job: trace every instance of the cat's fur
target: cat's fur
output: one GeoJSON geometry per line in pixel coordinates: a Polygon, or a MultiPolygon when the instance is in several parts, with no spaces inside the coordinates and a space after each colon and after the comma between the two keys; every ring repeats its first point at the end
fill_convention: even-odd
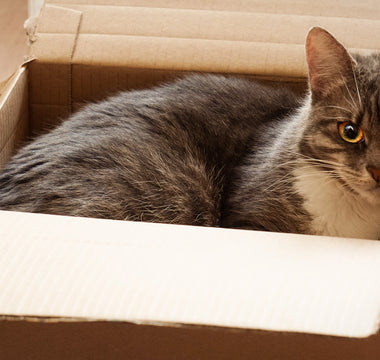
{"type": "Polygon", "coordinates": [[[380,55],[357,56],[355,61],[338,42],[323,29],[315,28],[309,32],[306,48],[309,66],[310,94],[300,102],[289,90],[275,90],[247,80],[211,75],[197,75],[149,90],[122,93],[101,103],[91,105],[73,116],[52,132],[39,138],[20,151],[0,174],[0,209],[132,220],[213,226],[221,226],[276,231],[369,238],[377,239],[380,235],[380,189],[377,171],[380,167],[380,55]],[[365,141],[358,144],[348,143],[340,137],[337,126],[342,120],[359,124],[365,135],[365,141]]]}
{"type": "Polygon", "coordinates": [[[72,117],[50,133],[41,137],[21,150],[4,169],[0,177],[0,208],[4,209],[105,218],[216,226],[220,225],[221,205],[225,184],[230,172],[247,150],[247,142],[266,119],[281,118],[293,109],[296,101],[292,94],[284,91],[274,91],[248,81],[209,75],[196,75],[152,90],[125,92],[104,102],[91,105],[72,117]]]}

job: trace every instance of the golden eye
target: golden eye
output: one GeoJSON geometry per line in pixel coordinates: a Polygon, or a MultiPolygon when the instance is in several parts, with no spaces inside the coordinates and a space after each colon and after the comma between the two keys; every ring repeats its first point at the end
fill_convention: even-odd
{"type": "Polygon", "coordinates": [[[352,143],[359,143],[363,141],[364,141],[364,134],[361,128],[355,124],[347,121],[339,124],[338,125],[339,135],[340,133],[341,138],[347,142],[352,143]]]}

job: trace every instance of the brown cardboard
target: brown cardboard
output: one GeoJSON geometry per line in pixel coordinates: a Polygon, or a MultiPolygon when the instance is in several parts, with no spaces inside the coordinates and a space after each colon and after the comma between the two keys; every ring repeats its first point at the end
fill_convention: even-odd
{"type": "Polygon", "coordinates": [[[22,142],[26,140],[29,126],[28,107],[27,74],[28,75],[27,69],[23,67],[2,86],[0,92],[0,106],[1,110],[0,115],[0,168],[7,162],[11,155],[13,155],[22,142]]]}
{"type": "Polygon", "coordinates": [[[377,48],[376,38],[368,35],[378,33],[380,24],[375,15],[378,9],[369,2],[359,7],[352,2],[339,1],[330,6],[312,5],[305,1],[287,1],[275,6],[270,2],[258,1],[251,2],[215,1],[199,1],[175,2],[170,0],[151,3],[144,1],[104,1],[78,0],[65,1],[53,0],[46,3],[39,20],[30,53],[37,59],[30,65],[31,115],[34,130],[55,123],[57,118],[64,118],[73,110],[79,108],[85,102],[98,100],[119,90],[150,86],[155,83],[175,77],[186,72],[202,71],[244,75],[263,79],[292,82],[305,89],[306,67],[304,56],[304,40],[310,26],[319,25],[326,27],[350,48],[359,51],[366,52],[377,48]]]}
{"type": "Polygon", "coordinates": [[[369,337],[365,339],[353,339],[295,333],[286,333],[193,326],[176,327],[170,326],[143,325],[128,323],[106,322],[56,321],[46,322],[18,319],[0,321],[0,345],[4,359],[11,360],[28,359],[32,360],[49,359],[85,359],[102,360],[106,359],[135,360],[232,360],[250,360],[255,359],[270,360],[378,360],[380,339],[379,335],[369,337]]]}
{"type": "MultiPolygon", "coordinates": [[[[0,357],[6,359],[71,359],[80,358],[103,359],[313,359],[374,360],[380,358],[380,347],[378,299],[379,243],[346,239],[322,239],[314,242],[312,237],[275,234],[246,233],[222,231],[217,237],[213,230],[140,224],[135,228],[133,224],[69,218],[0,212],[0,357]],[[194,248],[195,266],[205,248],[221,250],[221,238],[235,246],[247,236],[264,244],[277,241],[294,256],[293,261],[302,271],[294,272],[284,286],[278,280],[289,268],[278,269],[263,288],[263,293],[279,292],[256,309],[262,316],[243,304],[247,299],[232,291],[231,304],[218,313],[208,302],[200,303],[189,285],[183,301],[164,300],[157,301],[146,296],[140,298],[144,312],[128,313],[121,305],[111,307],[123,285],[116,280],[123,263],[116,262],[126,244],[123,236],[138,241],[129,243],[131,250],[163,241],[170,254],[178,245],[168,245],[168,238],[176,239],[180,248],[190,241],[194,248]],[[324,246],[333,247],[338,242],[347,256],[343,265],[338,252],[336,271],[324,266],[312,267],[302,254],[321,252],[324,246]],[[108,282],[104,276],[92,277],[100,268],[91,259],[94,254],[100,257],[114,280],[108,282]],[[70,267],[69,256],[68,243],[72,244],[74,267],[70,267]],[[314,295],[314,282],[326,290],[314,295]],[[104,255],[113,248],[108,264],[104,255]],[[104,306],[92,306],[98,297],[104,306]],[[87,279],[89,288],[98,290],[85,292],[87,279]],[[158,311],[149,316],[151,307],[158,311]],[[188,309],[181,314],[181,304],[188,309]],[[115,309],[125,310],[116,316],[115,309]],[[201,239],[203,245],[194,245],[201,239]],[[297,287],[292,293],[290,285],[297,287]],[[302,280],[297,288],[299,275],[302,280]]],[[[303,42],[308,28],[315,25],[325,26],[350,49],[365,52],[379,48],[376,36],[380,29],[380,9],[374,0],[359,3],[355,0],[311,3],[306,0],[285,0],[280,2],[213,0],[48,0],[37,23],[36,32],[30,34],[32,62],[21,68],[0,91],[0,168],[28,135],[52,126],[88,101],[98,100],[119,90],[146,87],[188,72],[207,71],[257,78],[263,81],[305,89],[306,73],[303,42]]],[[[220,278],[216,275],[210,287],[210,298],[221,289],[217,286],[238,283],[240,278],[226,275],[220,278]]],[[[265,270],[274,267],[272,254],[258,247],[255,251],[265,270]]],[[[189,265],[198,276],[191,277],[186,269],[173,268],[173,273],[197,284],[202,277],[189,265]]],[[[244,259],[238,257],[231,264],[234,273],[244,259]]],[[[170,264],[175,257],[161,254],[162,263],[170,264]]],[[[246,283],[248,288],[261,285],[254,277],[246,283]]],[[[209,256],[210,269],[216,268],[218,262],[209,256]]],[[[157,276],[163,276],[163,269],[156,263],[157,276]]],[[[176,296],[176,290],[167,291],[169,300],[176,296]]],[[[228,297],[214,300],[219,307],[228,297]]],[[[287,259],[280,254],[276,260],[279,264],[287,259]]],[[[131,267],[129,272],[139,274],[140,269],[131,267]]]]}

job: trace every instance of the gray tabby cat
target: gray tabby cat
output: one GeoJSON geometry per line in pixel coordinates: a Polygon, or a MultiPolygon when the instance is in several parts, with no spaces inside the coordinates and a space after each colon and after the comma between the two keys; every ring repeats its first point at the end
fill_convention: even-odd
{"type": "Polygon", "coordinates": [[[378,239],[380,234],[380,55],[358,56],[352,57],[338,41],[322,28],[313,28],[308,34],[306,48],[311,93],[301,100],[288,90],[275,90],[247,80],[211,75],[196,75],[150,90],[126,92],[100,103],[91,105],[74,115],[57,128],[26,146],[7,165],[0,176],[0,209],[105,218],[252,229],[378,239]]]}

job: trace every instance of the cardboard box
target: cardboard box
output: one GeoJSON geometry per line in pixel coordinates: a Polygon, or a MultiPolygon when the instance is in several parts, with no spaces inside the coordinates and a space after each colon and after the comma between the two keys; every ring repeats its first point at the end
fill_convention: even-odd
{"type": "MultiPolygon", "coordinates": [[[[1,359],[199,359],[331,359],[374,360],[380,358],[380,281],[380,242],[374,241],[157,224],[138,223],[0,211],[0,355],[1,359]]],[[[376,37],[380,30],[380,10],[373,0],[359,3],[355,0],[313,3],[290,0],[269,3],[263,0],[244,1],[104,0],[48,0],[34,28],[29,28],[32,61],[22,66],[8,82],[0,87],[0,163],[4,165],[17,148],[31,135],[52,126],[88,101],[95,101],[118,90],[145,87],[187,72],[202,71],[236,74],[302,89],[307,81],[303,42],[308,29],[315,24],[326,27],[351,49],[364,52],[379,49],[376,37]]]]}

